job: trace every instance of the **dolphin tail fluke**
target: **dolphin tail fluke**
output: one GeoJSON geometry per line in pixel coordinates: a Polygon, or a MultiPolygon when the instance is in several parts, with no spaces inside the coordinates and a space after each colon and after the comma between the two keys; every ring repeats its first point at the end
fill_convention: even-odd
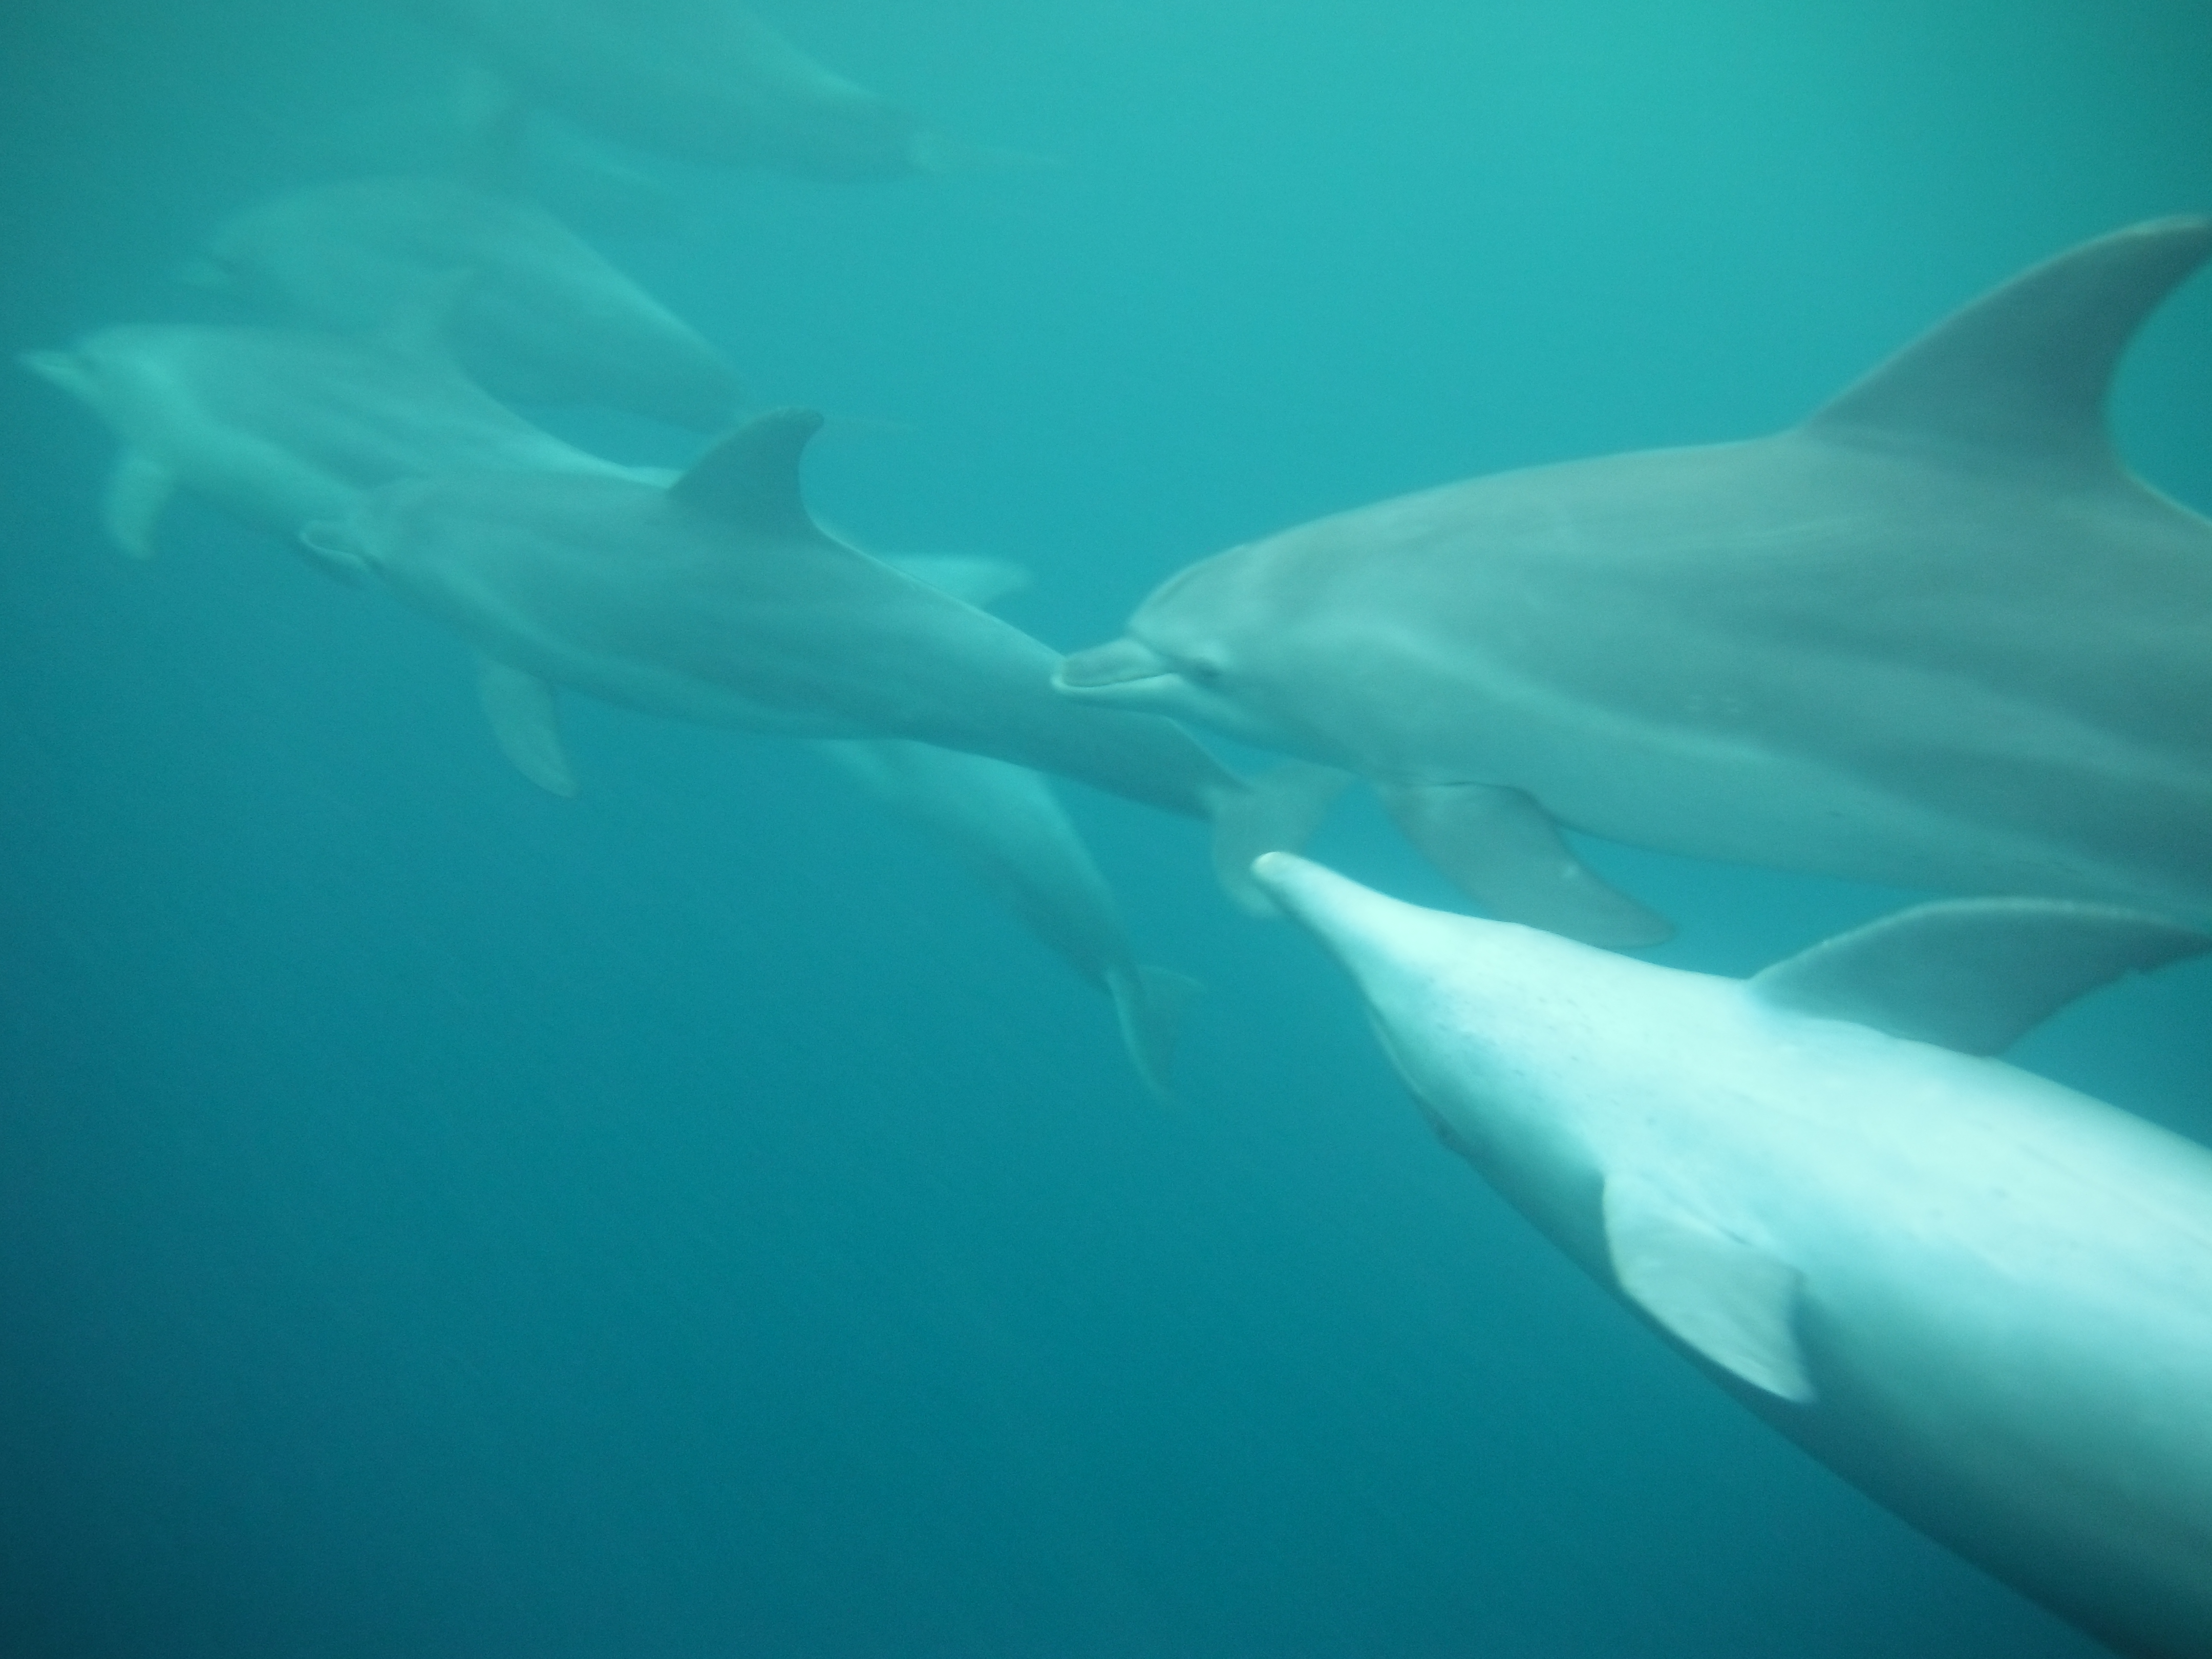
{"type": "Polygon", "coordinates": [[[154,535],[157,521],[177,486],[175,475],[166,465],[143,452],[125,448],[117,460],[107,483],[103,501],[102,522],[110,538],[123,552],[133,559],[145,560],[155,556],[154,535]]]}
{"type": "Polygon", "coordinates": [[[1352,781],[1351,773],[1308,762],[1291,760],[1269,769],[1217,799],[1212,814],[1212,858],[1217,878],[1237,908],[1257,918],[1270,919],[1280,915],[1278,907],[1250,874],[1253,860],[1268,852],[1297,852],[1316,831],[1334,802],[1352,781]]]}
{"type": "Polygon", "coordinates": [[[1516,789],[1479,784],[1402,784],[1377,787],[1388,811],[1409,840],[1461,890],[1493,915],[1611,950],[1654,945],[1670,937],[1672,927],[1664,918],[1613,888],[1580,861],[1563,840],[1557,826],[1531,796],[1516,789]]]}
{"type": "Polygon", "coordinates": [[[1153,965],[1109,969],[1105,975],[1106,988],[1113,998],[1125,1047],[1142,1081],[1155,1097],[1164,1101],[1171,1098],[1170,1074],[1185,1012],[1203,989],[1197,981],[1182,974],[1153,965]]]}
{"type": "Polygon", "coordinates": [[[524,777],[556,796],[574,797],[579,791],[559,731],[556,692],[549,682],[509,665],[485,658],[479,665],[479,699],[501,750],[524,777]]]}

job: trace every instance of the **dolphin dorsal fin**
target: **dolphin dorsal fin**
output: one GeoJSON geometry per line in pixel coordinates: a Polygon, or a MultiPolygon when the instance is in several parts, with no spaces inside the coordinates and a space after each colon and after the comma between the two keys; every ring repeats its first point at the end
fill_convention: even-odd
{"type": "Polygon", "coordinates": [[[1966,307],[1868,374],[1808,419],[1804,428],[1824,435],[1895,436],[2034,465],[2098,473],[2118,469],[2105,428],[2104,406],[2113,370],[2136,330],[2159,302],[2212,252],[2212,218],[2174,217],[2140,224],[2081,246],[2021,275],[1966,307]]]}
{"type": "Polygon", "coordinates": [[[782,538],[822,536],[806,507],[799,483],[799,462],[805,447],[824,422],[822,414],[811,409],[786,408],[763,412],[714,444],[668,489],[672,499],[689,511],[754,533],[782,538]]]}
{"type": "Polygon", "coordinates": [[[2212,950],[2212,936],[2160,918],[2114,908],[2043,899],[1968,899],[1921,905],[1828,940],[1757,974],[1747,984],[1759,1000],[1790,1012],[1863,1024],[1894,1036],[1936,1044],[1972,1055],[1995,1055],[2067,1003],[2131,971],[2147,971],[2212,950]]]}

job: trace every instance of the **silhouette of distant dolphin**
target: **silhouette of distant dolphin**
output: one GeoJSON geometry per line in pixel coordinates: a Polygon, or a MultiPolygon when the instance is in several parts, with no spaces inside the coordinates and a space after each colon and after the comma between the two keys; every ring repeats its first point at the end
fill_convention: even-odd
{"type": "Polygon", "coordinates": [[[1479,478],[1308,524],[1192,566],[1153,592],[1120,641],[1068,657],[1059,685],[1087,704],[1170,714],[1364,775],[1428,857],[1488,910],[1595,942],[1632,946],[1664,936],[1664,921],[1594,877],[1562,844],[1557,825],[1666,851],[1941,890],[2102,898],[2212,921],[2212,526],[2131,477],[2108,444],[2101,412],[2112,367],[2139,321],[2212,250],[2212,220],[2185,217],[2142,225],[2075,249],[1972,304],[1794,429],[1756,441],[1599,459],[1479,478]]]}
{"type": "Polygon", "coordinates": [[[823,417],[788,409],[757,416],[666,488],[617,478],[484,472],[399,483],[368,497],[347,520],[309,526],[305,544],[343,572],[372,574],[403,601],[457,629],[481,652],[483,700],[504,750],[526,777],[558,793],[576,787],[556,725],[556,688],[567,687],[652,714],[759,732],[809,738],[905,738],[1051,771],[1158,808],[1212,821],[1218,872],[1267,848],[1297,844],[1317,809],[1299,769],[1249,782],[1227,771],[1175,723],[1155,716],[1079,708],[1051,690],[1058,653],[1003,621],[830,537],[811,518],[799,490],[799,459],[823,417]]]}

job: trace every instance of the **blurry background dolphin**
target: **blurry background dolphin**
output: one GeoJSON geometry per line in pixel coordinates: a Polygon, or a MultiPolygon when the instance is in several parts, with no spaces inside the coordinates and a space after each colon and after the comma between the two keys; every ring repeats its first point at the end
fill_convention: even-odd
{"type": "Polygon", "coordinates": [[[448,23],[526,98],[611,137],[668,155],[719,166],[766,168],[823,180],[872,180],[1036,160],[969,147],[933,132],[908,112],[812,60],[748,9],[725,0],[411,0],[412,8],[448,23]]]}
{"type": "Polygon", "coordinates": [[[1295,857],[1268,856],[1257,876],[1356,980],[1387,1053],[1446,1141],[1589,1273],[1665,1332],[1766,1420],[1915,1524],[2129,1655],[2200,1659],[2212,1646],[2212,1152],[2138,1118],[1987,1058],[2078,994],[2118,976],[2212,951],[2212,938],[2149,916],[2057,901],[1951,901],[1887,918],[1737,982],[1615,957],[1540,932],[1403,905],[1295,857]]]}
{"type": "Polygon", "coordinates": [[[495,402],[452,367],[433,343],[405,337],[351,338],[302,330],[210,325],[120,325],[95,331],[68,349],[24,353],[23,365],[81,399],[113,429],[124,445],[106,487],[102,520],[112,540],[133,557],[151,556],[156,521],[174,489],[186,488],[248,523],[292,541],[305,523],[349,512],[361,490],[454,467],[626,477],[641,475],[560,441],[495,402]]]}
{"type": "Polygon", "coordinates": [[[463,271],[469,276],[446,322],[459,363],[495,396],[525,403],[604,404],[694,429],[720,429],[738,419],[743,392],[736,372],[714,346],[532,199],[460,178],[392,175],[320,183],[276,195],[226,221],[184,272],[198,286],[236,295],[287,320],[336,330],[377,331],[463,271]]]}
{"type": "Polygon", "coordinates": [[[809,514],[799,482],[799,456],[823,422],[813,410],[781,410],[755,418],[666,488],[620,477],[484,472],[410,482],[367,497],[347,520],[309,526],[305,544],[338,570],[372,573],[399,599],[459,632],[480,652],[482,701],[505,753],[527,777],[557,794],[576,789],[557,726],[557,690],[564,687],[667,718],[796,738],[908,738],[1047,770],[1213,826],[1216,868],[1234,891],[1258,852],[1298,844],[1340,784],[1319,769],[1289,767],[1249,781],[1230,772],[1171,720],[1081,708],[1052,691],[1057,653],[1005,622],[827,536],[809,514]]]}
{"type": "Polygon", "coordinates": [[[1486,477],[1312,522],[1194,565],[1155,590],[1120,641],[1067,659],[1059,684],[1078,701],[1176,716],[1358,771],[1375,783],[1400,826],[1467,894],[1493,913],[1614,946],[1655,943],[1666,922],[1591,875],[1559,840],[1559,825],[1661,850],[1922,889],[2104,897],[2212,921],[2212,526],[2134,479],[2112,450],[2102,422],[2108,380],[2136,325],[2212,251],[2212,220],[2179,217],[2125,230],[2067,252],[1968,306],[1790,432],[1753,442],[1618,456],[1486,477]]]}

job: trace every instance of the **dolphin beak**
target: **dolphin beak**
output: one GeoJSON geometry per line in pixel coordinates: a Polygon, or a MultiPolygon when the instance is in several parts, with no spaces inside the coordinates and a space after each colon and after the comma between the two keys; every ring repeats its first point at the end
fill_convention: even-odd
{"type": "Polygon", "coordinates": [[[1253,861],[1252,879],[1287,915],[1310,933],[1370,996],[1402,975],[1408,964],[1449,946],[1439,936],[1439,925],[1463,924],[1468,919],[1444,916],[1385,896],[1305,859],[1289,853],[1270,852],[1253,861]]]}
{"type": "Polygon", "coordinates": [[[1158,653],[1133,639],[1125,638],[1063,658],[1053,678],[1055,690],[1079,697],[1097,693],[1099,701],[1115,700],[1126,689],[1145,682],[1176,678],[1172,665],[1158,653]]]}
{"type": "Polygon", "coordinates": [[[58,349],[35,349],[18,353],[16,360],[21,366],[53,384],[79,397],[89,397],[89,380],[78,359],[70,351],[58,349]]]}

